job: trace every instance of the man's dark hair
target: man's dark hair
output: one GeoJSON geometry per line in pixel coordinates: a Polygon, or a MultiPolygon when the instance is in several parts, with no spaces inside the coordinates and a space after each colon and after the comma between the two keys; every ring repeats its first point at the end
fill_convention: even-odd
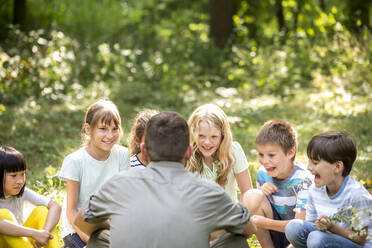
{"type": "Polygon", "coordinates": [[[162,112],[152,117],[148,123],[145,134],[145,144],[147,151],[149,157],[151,161],[174,161],[179,162],[183,159],[188,146],[189,146],[189,130],[188,125],[186,121],[182,116],[177,113],[173,112],[162,112]]]}
{"type": "Polygon", "coordinates": [[[352,138],[341,132],[331,131],[314,136],[309,143],[307,147],[307,154],[308,158],[315,161],[324,160],[330,163],[334,163],[338,161],[343,161],[344,169],[341,176],[346,177],[350,173],[353,164],[356,159],[357,153],[356,146],[352,138]]]}

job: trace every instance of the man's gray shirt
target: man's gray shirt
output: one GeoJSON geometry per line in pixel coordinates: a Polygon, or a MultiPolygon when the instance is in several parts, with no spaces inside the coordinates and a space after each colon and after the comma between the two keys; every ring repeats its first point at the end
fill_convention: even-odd
{"type": "Polygon", "coordinates": [[[180,162],[151,162],[146,169],[133,168],[128,171],[118,173],[106,182],[99,191],[86,202],[83,207],[83,219],[88,222],[95,223],[110,219],[111,247],[116,248],[129,247],[133,248],[156,247],[163,248],[172,247],[185,248],[196,248],[209,247],[209,235],[213,230],[225,229],[230,232],[241,234],[249,218],[249,212],[242,204],[232,201],[222,188],[213,182],[201,179],[198,174],[187,172],[180,162]]]}

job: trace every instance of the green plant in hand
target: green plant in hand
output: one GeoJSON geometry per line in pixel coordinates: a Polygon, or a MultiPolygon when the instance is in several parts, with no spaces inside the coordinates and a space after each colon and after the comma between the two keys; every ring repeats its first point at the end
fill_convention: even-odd
{"type": "MultiPolygon", "coordinates": [[[[355,236],[355,235],[359,235],[363,236],[367,234],[365,229],[361,228],[360,226],[363,216],[367,216],[370,215],[371,207],[366,208],[362,210],[361,211],[357,209],[350,205],[349,206],[345,206],[338,209],[337,213],[336,213],[327,219],[330,221],[343,223],[350,227],[353,231],[352,235],[351,233],[351,238],[355,236]]],[[[368,217],[371,218],[371,216],[368,217]]]]}

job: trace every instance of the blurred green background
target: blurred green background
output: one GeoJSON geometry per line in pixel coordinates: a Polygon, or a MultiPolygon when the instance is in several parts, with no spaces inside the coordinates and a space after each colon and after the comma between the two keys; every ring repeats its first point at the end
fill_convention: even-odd
{"type": "Polygon", "coordinates": [[[306,164],[306,146],[311,137],[319,132],[338,130],[350,133],[358,145],[358,158],[351,173],[371,191],[372,185],[372,103],[372,62],[371,1],[355,0],[194,0],[185,1],[171,0],[140,0],[134,1],[112,0],[0,0],[0,144],[13,146],[24,154],[28,163],[28,185],[41,193],[49,194],[60,202],[65,186],[57,177],[63,158],[81,145],[80,133],[85,109],[98,98],[109,98],[117,104],[122,117],[124,136],[120,143],[126,145],[131,120],[143,107],[177,111],[187,118],[193,109],[202,104],[212,102],[222,107],[230,118],[235,139],[242,144],[249,162],[252,176],[255,181],[258,166],[254,141],[258,128],[269,119],[280,118],[291,122],[297,130],[299,140],[298,159],[306,164]]]}

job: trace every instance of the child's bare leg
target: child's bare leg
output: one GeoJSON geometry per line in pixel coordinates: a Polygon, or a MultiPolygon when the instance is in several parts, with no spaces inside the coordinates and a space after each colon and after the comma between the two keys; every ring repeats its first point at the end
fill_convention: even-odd
{"type": "MultiPolygon", "coordinates": [[[[260,215],[269,218],[273,219],[273,214],[271,206],[265,195],[261,190],[255,189],[251,189],[246,192],[242,197],[242,203],[248,208],[250,212],[250,216],[256,215],[260,215]]],[[[270,234],[269,230],[257,227],[257,230],[255,234],[259,242],[263,248],[274,248],[274,246],[270,234]]]]}

